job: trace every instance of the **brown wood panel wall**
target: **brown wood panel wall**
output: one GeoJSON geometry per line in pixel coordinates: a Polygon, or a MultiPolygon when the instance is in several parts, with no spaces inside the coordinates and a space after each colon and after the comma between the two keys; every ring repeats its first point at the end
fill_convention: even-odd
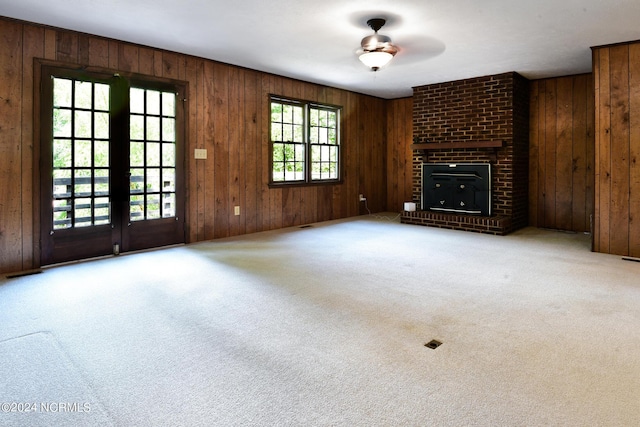
{"type": "Polygon", "coordinates": [[[413,184],[413,151],[410,146],[413,141],[413,97],[388,101],[387,107],[387,130],[386,134],[387,144],[387,202],[388,210],[394,212],[403,210],[404,202],[409,202],[413,200],[412,190],[413,184]]]}
{"type": "Polygon", "coordinates": [[[371,212],[387,210],[386,100],[189,56],[80,33],[0,18],[0,118],[0,274],[38,267],[39,206],[32,201],[38,200],[39,179],[38,122],[34,82],[38,80],[34,58],[177,79],[188,83],[186,142],[186,234],[188,243],[363,214],[358,194],[366,194],[371,212]],[[269,189],[268,140],[268,97],[270,93],[342,106],[343,184],[269,189]],[[194,148],[208,149],[208,160],[193,160],[194,148]],[[241,215],[234,216],[234,206],[240,206],[241,215]]]}
{"type": "Polygon", "coordinates": [[[622,44],[593,48],[593,58],[595,97],[596,136],[595,143],[595,187],[594,250],[601,252],[636,257],[640,257],[640,42],[622,44]]]}
{"type": "Polygon", "coordinates": [[[581,232],[590,231],[590,219],[594,209],[594,126],[593,103],[593,77],[591,73],[573,76],[530,81],[529,190],[529,222],[531,226],[581,232]]]}

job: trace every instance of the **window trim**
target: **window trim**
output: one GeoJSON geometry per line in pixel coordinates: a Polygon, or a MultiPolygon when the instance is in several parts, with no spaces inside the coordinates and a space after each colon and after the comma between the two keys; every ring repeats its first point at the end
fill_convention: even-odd
{"type": "Polygon", "coordinates": [[[291,187],[334,185],[343,183],[343,154],[342,143],[343,139],[342,130],[342,106],[326,103],[305,100],[273,94],[269,94],[267,106],[268,110],[268,130],[269,162],[268,166],[269,176],[268,186],[274,188],[286,186],[291,187]],[[272,130],[273,123],[271,118],[272,104],[273,102],[303,107],[303,135],[305,151],[304,162],[304,179],[287,181],[274,181],[274,168],[272,130]],[[333,111],[337,114],[336,127],[336,135],[338,139],[337,148],[337,178],[325,179],[312,179],[312,167],[310,133],[311,127],[309,121],[310,111],[312,108],[333,111]]]}

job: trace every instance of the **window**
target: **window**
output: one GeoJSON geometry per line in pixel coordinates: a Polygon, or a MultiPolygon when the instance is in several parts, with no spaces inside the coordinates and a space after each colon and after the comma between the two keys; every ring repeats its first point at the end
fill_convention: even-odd
{"type": "Polygon", "coordinates": [[[294,183],[310,183],[333,182],[340,180],[340,139],[339,134],[340,108],[338,107],[275,97],[270,97],[271,119],[270,137],[271,145],[271,163],[272,167],[271,182],[275,184],[294,183]]]}

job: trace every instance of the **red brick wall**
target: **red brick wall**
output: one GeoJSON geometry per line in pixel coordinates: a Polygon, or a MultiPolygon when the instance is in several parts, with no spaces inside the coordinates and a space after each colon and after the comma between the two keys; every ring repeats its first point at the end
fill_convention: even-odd
{"type": "MultiPolygon", "coordinates": [[[[444,143],[470,141],[503,140],[503,148],[477,148],[433,150],[426,151],[415,150],[413,154],[413,199],[420,207],[421,191],[421,175],[420,170],[422,162],[453,163],[489,162],[492,166],[493,184],[492,218],[503,225],[499,232],[493,227],[490,232],[494,234],[505,234],[528,225],[528,152],[529,98],[528,81],[515,72],[429,85],[414,88],[413,103],[413,127],[414,143],[444,143]]],[[[478,231],[486,232],[486,221],[471,221],[465,216],[451,214],[445,221],[447,228],[469,229],[469,223],[479,222],[478,231]]],[[[434,220],[429,225],[442,226],[442,213],[436,218],[430,213],[407,215],[408,223],[421,216],[421,222],[434,220]]]]}

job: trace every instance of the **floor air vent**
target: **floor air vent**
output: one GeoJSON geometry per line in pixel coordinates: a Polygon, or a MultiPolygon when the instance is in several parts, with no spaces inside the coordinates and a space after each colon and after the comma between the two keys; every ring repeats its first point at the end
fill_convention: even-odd
{"type": "Polygon", "coordinates": [[[436,340],[432,340],[425,344],[425,347],[432,349],[435,349],[441,345],[442,345],[442,342],[436,340]]]}
{"type": "Polygon", "coordinates": [[[302,229],[307,228],[312,228],[312,225],[304,225],[302,226],[298,227],[302,229]]]}

